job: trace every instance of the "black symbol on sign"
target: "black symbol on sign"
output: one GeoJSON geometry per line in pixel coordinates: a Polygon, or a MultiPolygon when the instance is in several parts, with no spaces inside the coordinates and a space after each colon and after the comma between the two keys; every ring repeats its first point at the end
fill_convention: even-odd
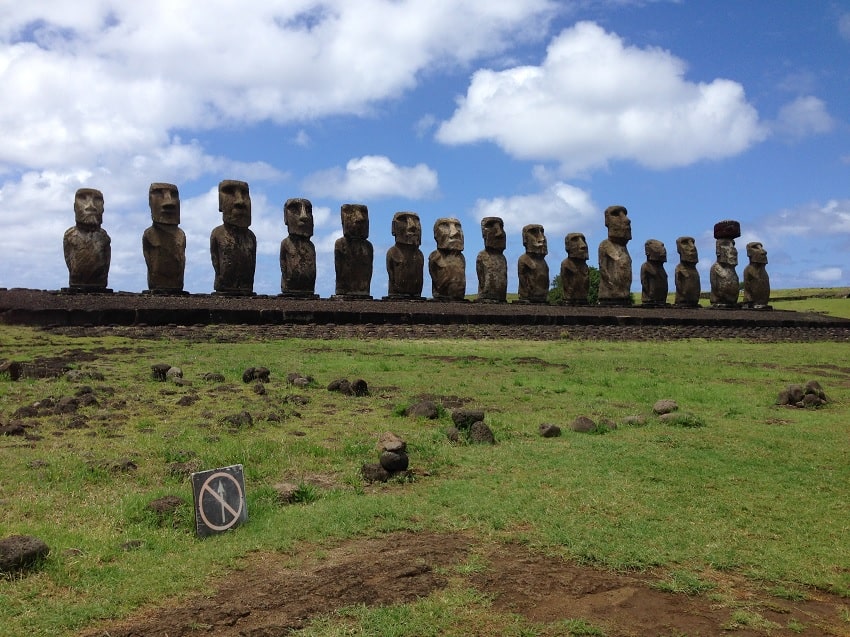
{"type": "Polygon", "coordinates": [[[244,499],[241,486],[235,477],[225,472],[217,472],[208,477],[200,488],[198,512],[201,518],[208,527],[214,531],[224,531],[235,525],[240,519],[244,504],[244,499]]]}

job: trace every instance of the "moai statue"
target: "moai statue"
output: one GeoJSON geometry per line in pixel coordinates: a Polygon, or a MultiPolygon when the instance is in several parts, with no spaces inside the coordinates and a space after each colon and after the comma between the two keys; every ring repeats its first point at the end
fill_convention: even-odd
{"type": "Polygon", "coordinates": [[[641,266],[640,277],[642,289],[641,301],[643,307],[665,307],[668,291],[668,278],[664,266],[667,259],[666,248],[662,242],[651,238],[645,244],[646,262],[641,266]]]}
{"type": "Polygon", "coordinates": [[[392,233],[395,238],[395,243],[386,253],[386,263],[388,275],[388,296],[383,298],[390,300],[423,300],[422,294],[424,271],[424,256],[419,247],[421,243],[421,225],[419,217],[415,212],[396,212],[393,218],[392,225],[392,233]]]}
{"type": "Polygon", "coordinates": [[[714,236],[716,240],[716,261],[710,268],[710,282],[711,286],[710,297],[711,308],[719,309],[734,309],[738,307],[738,300],[740,284],[736,268],[738,261],[738,255],[734,240],[741,235],[739,222],[728,220],[714,224],[714,236]]]}
{"type": "Polygon", "coordinates": [[[69,287],[62,290],[66,292],[94,292],[105,293],[112,291],[107,288],[108,276],[111,259],[111,240],[107,232],[101,228],[104,208],[104,199],[101,191],[89,188],[81,188],[75,192],[74,208],[76,225],[66,230],[63,240],[64,257],[69,271],[69,287]]]}
{"type": "Polygon", "coordinates": [[[587,305],[590,288],[589,268],[587,262],[589,255],[589,249],[584,234],[580,233],[570,233],[565,236],[565,246],[568,257],[562,261],[560,270],[563,304],[575,306],[587,305]]]}
{"type": "Polygon", "coordinates": [[[256,237],[249,227],[251,223],[251,203],[248,184],[242,181],[232,180],[222,180],[219,185],[219,209],[222,214],[223,224],[213,229],[210,238],[210,253],[215,274],[214,285],[215,294],[226,295],[254,295],[253,288],[256,260],[256,237]]]}
{"type": "Polygon", "coordinates": [[[676,242],[680,261],[677,265],[674,272],[675,286],[676,291],[674,305],[683,308],[694,308],[699,307],[699,301],[701,290],[700,275],[696,267],[699,259],[694,237],[683,236],[678,238],[676,242]]]}
{"type": "Polygon", "coordinates": [[[600,305],[625,306],[631,305],[632,261],[627,248],[627,243],[632,239],[631,228],[631,222],[627,215],[627,210],[624,206],[615,205],[607,208],[604,213],[605,225],[608,229],[608,237],[600,243],[598,251],[600,278],[598,301],[600,305]]]}
{"type": "Polygon", "coordinates": [[[549,280],[549,269],[544,257],[548,254],[548,248],[543,226],[538,224],[528,224],[522,229],[523,245],[527,251],[519,257],[518,264],[518,302],[525,303],[548,303],[549,280]]]}
{"type": "Polygon", "coordinates": [[[316,254],[314,245],[311,240],[314,230],[314,222],[311,201],[300,197],[286,200],[284,207],[284,219],[289,235],[283,239],[280,246],[281,296],[301,298],[319,298],[315,293],[316,269],[316,254]]]}
{"type": "Polygon", "coordinates": [[[143,253],[147,268],[148,293],[157,294],[183,294],[185,263],[186,235],[179,227],[180,219],[180,203],[177,185],[166,183],[151,183],[149,190],[149,204],[153,224],[144,231],[142,239],[143,253]]]}
{"type": "Polygon", "coordinates": [[[466,265],[465,258],[462,252],[464,248],[464,238],[462,228],[458,218],[438,218],[435,223],[433,228],[437,249],[430,254],[428,264],[429,272],[432,282],[432,299],[438,301],[465,301],[466,285],[466,265]]]}
{"type": "Polygon", "coordinates": [[[341,218],[344,235],[335,242],[334,251],[336,282],[335,299],[371,299],[370,290],[373,267],[373,246],[368,240],[369,230],[368,206],[360,204],[342,204],[341,209],[341,218]]]}
{"type": "Polygon", "coordinates": [[[749,242],[747,246],[747,255],[750,263],[744,268],[744,287],[743,306],[748,309],[767,310],[773,308],[769,305],[770,293],[770,287],[769,276],[765,267],[768,262],[766,250],[761,242],[749,242]]]}
{"type": "Polygon", "coordinates": [[[484,217],[481,222],[481,229],[484,242],[484,249],[477,255],[476,264],[476,269],[478,280],[478,290],[477,301],[485,303],[505,303],[507,291],[507,261],[504,255],[504,251],[506,247],[506,236],[502,219],[498,217],[484,217]]]}

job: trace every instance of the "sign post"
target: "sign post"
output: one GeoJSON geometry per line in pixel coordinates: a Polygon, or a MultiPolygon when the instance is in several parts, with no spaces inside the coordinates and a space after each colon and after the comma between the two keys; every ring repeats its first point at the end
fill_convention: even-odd
{"type": "Polygon", "coordinates": [[[195,513],[196,533],[200,538],[226,531],[247,520],[247,511],[243,470],[242,464],[200,472],[192,473],[193,496],[195,513]]]}

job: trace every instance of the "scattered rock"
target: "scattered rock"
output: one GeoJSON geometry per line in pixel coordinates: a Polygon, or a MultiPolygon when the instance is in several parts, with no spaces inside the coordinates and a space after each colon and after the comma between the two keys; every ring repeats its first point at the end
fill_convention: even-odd
{"type": "Polygon", "coordinates": [[[147,508],[155,513],[158,517],[162,518],[171,515],[173,515],[176,510],[185,504],[185,502],[182,498],[173,495],[169,495],[151,501],[147,504],[147,508]]]}
{"type": "Polygon", "coordinates": [[[361,473],[365,481],[369,483],[378,482],[385,482],[390,478],[390,473],[379,463],[364,463],[361,468],[361,473]]]}
{"type": "Polygon", "coordinates": [[[177,462],[173,462],[168,465],[168,473],[173,477],[183,479],[187,478],[193,473],[200,471],[201,465],[200,460],[187,460],[189,461],[177,462]]]}
{"type": "Polygon", "coordinates": [[[13,420],[8,424],[0,426],[0,436],[26,436],[26,429],[30,426],[19,420],[13,420]]]}
{"type": "Polygon", "coordinates": [[[391,474],[406,470],[409,465],[409,456],[404,452],[384,451],[380,454],[379,461],[380,465],[391,474]]]}
{"type": "Polygon", "coordinates": [[[433,420],[438,418],[439,412],[437,404],[430,400],[426,400],[410,406],[404,412],[406,416],[411,416],[424,418],[433,420]]]}
{"type": "Polygon", "coordinates": [[[820,407],[830,402],[819,382],[815,380],[811,380],[804,385],[790,384],[783,390],[779,392],[776,402],[777,405],[801,408],[807,408],[811,409],[820,407]]]}
{"type": "Polygon", "coordinates": [[[258,381],[262,383],[268,383],[270,380],[270,370],[265,367],[249,367],[243,372],[242,377],[243,382],[247,384],[253,381],[258,381]]]}
{"type": "Polygon", "coordinates": [[[461,442],[461,434],[459,429],[453,425],[451,425],[446,428],[446,435],[449,440],[454,443],[458,443],[461,442]]]}
{"type": "Polygon", "coordinates": [[[578,416],[573,421],[570,426],[573,431],[584,433],[588,433],[594,431],[596,428],[596,423],[588,417],[584,416],[578,416]]]}
{"type": "Polygon", "coordinates": [[[378,451],[388,451],[401,453],[406,451],[406,442],[395,434],[391,432],[386,432],[380,435],[378,443],[378,451]]]}
{"type": "Polygon", "coordinates": [[[64,377],[70,382],[81,382],[87,380],[103,381],[105,378],[101,372],[95,371],[87,371],[76,369],[72,369],[65,372],[64,377]]]}
{"type": "Polygon", "coordinates": [[[220,383],[225,382],[225,378],[223,374],[215,372],[207,372],[200,377],[207,382],[218,382],[220,383]]]}
{"type": "Polygon", "coordinates": [[[653,412],[658,415],[667,414],[676,411],[679,407],[675,400],[669,399],[659,399],[653,406],[653,412]]]}
{"type": "Polygon", "coordinates": [[[249,426],[253,425],[253,418],[249,412],[244,410],[237,414],[229,415],[224,418],[224,422],[235,427],[249,426]]]}
{"type": "Polygon", "coordinates": [[[296,495],[299,490],[299,486],[293,483],[287,482],[275,484],[273,487],[277,493],[278,497],[278,501],[282,504],[293,504],[296,500],[296,495]]]}
{"type": "Polygon", "coordinates": [[[70,397],[62,396],[57,402],[54,411],[57,414],[67,414],[76,412],[80,402],[78,398],[74,397],[70,397]]]}
{"type": "Polygon", "coordinates": [[[253,386],[253,390],[255,394],[260,395],[264,395],[266,394],[266,390],[265,386],[262,382],[258,382],[253,386]]]}
{"type": "Polygon", "coordinates": [[[28,418],[33,418],[39,416],[39,407],[38,403],[33,405],[25,405],[18,408],[12,413],[11,417],[15,419],[28,418]]]}
{"type": "Polygon", "coordinates": [[[152,378],[157,381],[163,382],[167,380],[167,374],[169,369],[171,369],[171,365],[164,363],[158,363],[151,366],[152,378]]]}
{"type": "Polygon", "coordinates": [[[183,372],[181,368],[172,366],[166,372],[166,378],[170,380],[181,379],[183,378],[183,372]]]}
{"type": "Polygon", "coordinates": [[[473,423],[483,421],[485,416],[484,410],[478,409],[460,409],[452,412],[452,419],[455,425],[459,429],[469,429],[473,423]]]}
{"type": "Polygon", "coordinates": [[[600,421],[599,425],[603,426],[609,430],[616,430],[617,426],[616,422],[608,418],[604,418],[600,421]]]}
{"type": "Polygon", "coordinates": [[[336,392],[341,393],[344,395],[352,395],[353,392],[349,380],[342,378],[344,379],[337,379],[333,381],[328,385],[327,390],[331,392],[336,392]]]}
{"type": "Polygon", "coordinates": [[[284,398],[284,402],[287,403],[302,406],[307,405],[310,401],[310,397],[296,394],[292,394],[288,395],[284,398]]]}
{"type": "Polygon", "coordinates": [[[314,378],[311,376],[306,376],[300,373],[296,372],[291,372],[287,374],[287,383],[292,386],[303,388],[309,387],[314,381],[314,378]]]}
{"type": "Polygon", "coordinates": [[[646,416],[640,415],[630,415],[632,416],[627,416],[622,419],[622,424],[629,426],[643,426],[647,424],[647,420],[646,416]]]}
{"type": "Polygon", "coordinates": [[[362,379],[358,379],[350,384],[353,395],[357,397],[363,397],[369,395],[369,390],[368,385],[366,381],[362,379]]]}
{"type": "Polygon", "coordinates": [[[12,361],[5,361],[0,364],[0,374],[8,375],[11,381],[16,381],[20,379],[22,371],[22,365],[20,362],[12,361]]]}
{"type": "Polygon", "coordinates": [[[486,444],[495,445],[495,437],[491,429],[483,421],[479,421],[472,424],[469,428],[469,440],[473,443],[486,444]]]}
{"type": "Polygon", "coordinates": [[[549,423],[541,423],[538,428],[538,431],[541,436],[545,438],[557,437],[561,435],[561,428],[555,424],[549,423]]]}
{"type": "Polygon", "coordinates": [[[177,401],[177,405],[182,406],[190,406],[196,402],[200,398],[194,394],[188,394],[183,396],[177,401]]]}
{"type": "Polygon", "coordinates": [[[18,535],[12,535],[0,540],[0,572],[9,573],[34,567],[49,554],[50,550],[46,543],[40,539],[32,536],[18,535]]]}

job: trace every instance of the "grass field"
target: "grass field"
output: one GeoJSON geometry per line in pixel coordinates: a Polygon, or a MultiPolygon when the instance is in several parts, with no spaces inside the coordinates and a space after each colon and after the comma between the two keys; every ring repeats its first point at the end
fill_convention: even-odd
{"type": "MultiPolygon", "coordinates": [[[[733,572],[789,592],[811,587],[850,597],[850,365],[850,345],[843,343],[754,344],[740,341],[623,342],[423,341],[260,341],[218,342],[212,326],[205,342],[166,339],[141,341],[116,337],[72,338],[21,327],[1,327],[0,358],[31,362],[38,355],[78,361],[73,367],[101,372],[105,380],[71,382],[64,378],[0,380],[0,424],[25,420],[28,436],[0,436],[0,537],[27,533],[44,539],[53,550],[37,572],[0,579],[0,624],[7,635],[61,635],[190,590],[202,590],[208,577],[256,550],[289,551],[304,541],[332,544],[346,538],[403,529],[469,533],[615,571],[662,570],[675,582],[697,582],[705,572],[733,572]],[[199,468],[244,465],[249,518],[245,526],[204,541],[195,537],[190,484],[172,463],[189,461],[199,468]],[[377,461],[376,440],[386,430],[406,439],[416,480],[365,486],[359,472],[362,463],[377,461]],[[492,446],[451,444],[444,434],[453,405],[482,408],[499,444],[492,446]],[[774,406],[776,394],[789,383],[821,382],[832,402],[820,410],[791,410],[774,406]],[[72,413],[17,417],[19,407],[79,394],[81,385],[89,385],[97,401],[72,413]],[[436,422],[401,416],[402,409],[428,395],[446,406],[436,422]],[[366,379],[372,395],[358,399],[326,391],[326,384],[339,377],[366,379]],[[606,434],[577,434],[568,427],[579,414],[620,424],[606,434]],[[149,366],[162,361],[182,368],[190,387],[154,381],[149,366]],[[671,426],[651,415],[654,401],[675,398],[685,416],[671,426]],[[147,502],[170,494],[188,503],[163,521],[147,509],[147,502]],[[262,365],[272,370],[263,395],[240,381],[244,368],[262,365]],[[282,507],[273,486],[284,480],[302,485],[302,504],[282,507]],[[536,432],[542,422],[558,423],[566,431],[560,438],[542,439],[536,432]],[[314,376],[314,385],[297,389],[286,384],[288,371],[314,376]],[[228,416],[250,412],[253,424],[231,425],[228,416]],[[223,373],[225,383],[201,379],[205,372],[223,373]],[[647,417],[643,426],[623,424],[634,414],[647,417]],[[325,486],[315,486],[307,478],[323,475],[325,486]]],[[[558,634],[603,634],[579,627],[558,634]]],[[[309,634],[339,634],[332,624],[309,634]]],[[[409,612],[434,613],[434,608],[411,606],[409,612]]]]}

